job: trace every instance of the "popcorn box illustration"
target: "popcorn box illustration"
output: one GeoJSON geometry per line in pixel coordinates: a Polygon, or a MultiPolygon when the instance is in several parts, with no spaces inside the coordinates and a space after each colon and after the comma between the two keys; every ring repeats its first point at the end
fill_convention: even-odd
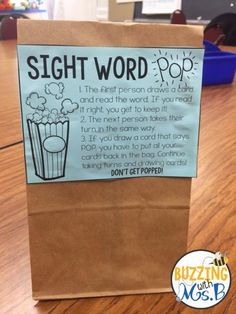
{"type": "Polygon", "coordinates": [[[39,177],[44,180],[51,180],[60,178],[65,176],[65,172],[67,152],[68,147],[69,131],[69,120],[64,121],[52,122],[36,122],[30,119],[27,119],[27,122],[30,140],[33,162],[35,170],[35,174],[39,177]]]}
{"type": "MultiPolygon", "coordinates": [[[[26,120],[28,129],[35,175],[39,177],[43,180],[52,180],[64,177],[65,173],[67,155],[69,136],[69,119],[67,115],[72,113],[78,109],[79,105],[68,98],[63,99],[60,103],[60,109],[54,108],[50,110],[44,105],[48,102],[44,96],[40,96],[37,92],[31,92],[26,99],[26,103],[30,108],[34,110],[33,113],[28,114],[26,120]]],[[[45,93],[54,96],[56,100],[60,100],[63,96],[64,85],[62,83],[58,83],[51,82],[50,84],[46,84],[45,89],[45,93]]]]}

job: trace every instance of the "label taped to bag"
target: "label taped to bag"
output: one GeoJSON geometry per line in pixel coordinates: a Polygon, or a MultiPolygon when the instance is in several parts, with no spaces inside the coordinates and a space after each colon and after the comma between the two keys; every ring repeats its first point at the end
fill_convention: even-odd
{"type": "Polygon", "coordinates": [[[202,71],[204,49],[199,48],[180,47],[144,48],[91,47],[61,46],[18,45],[19,76],[27,178],[28,183],[124,178],[148,176],[196,177],[202,71]]]}

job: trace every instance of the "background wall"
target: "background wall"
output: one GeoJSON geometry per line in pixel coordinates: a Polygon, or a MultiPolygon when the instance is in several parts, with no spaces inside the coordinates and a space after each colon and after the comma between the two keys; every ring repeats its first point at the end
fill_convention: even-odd
{"type": "Polygon", "coordinates": [[[49,18],[51,19],[82,20],[107,20],[108,4],[108,0],[52,0],[47,0],[49,18]]]}

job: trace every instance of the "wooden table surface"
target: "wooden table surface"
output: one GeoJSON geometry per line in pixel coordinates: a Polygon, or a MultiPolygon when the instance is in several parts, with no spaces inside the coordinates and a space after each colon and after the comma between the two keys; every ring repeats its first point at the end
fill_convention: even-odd
{"type": "Polygon", "coordinates": [[[19,142],[22,140],[21,131],[19,103],[18,88],[17,64],[16,55],[16,40],[9,40],[7,41],[0,41],[0,92],[1,98],[0,115],[1,119],[0,140],[0,148],[6,147],[19,142]]]}
{"type": "MultiPolygon", "coordinates": [[[[20,128],[17,89],[15,46],[15,41],[0,42],[0,45],[1,129],[1,157],[0,178],[1,182],[0,201],[1,206],[0,233],[0,313],[20,314],[25,313],[51,313],[55,314],[64,313],[99,314],[108,313],[123,314],[164,313],[195,313],[199,312],[176,302],[173,293],[167,293],[147,295],[112,297],[34,302],[31,297],[30,269],[29,258],[27,218],[24,167],[20,128]]],[[[203,88],[198,178],[193,180],[189,232],[188,250],[201,248],[216,251],[228,252],[229,262],[233,279],[230,291],[227,297],[217,306],[207,310],[206,313],[236,313],[236,287],[235,283],[236,267],[236,145],[236,82],[230,85],[203,88]]]]}

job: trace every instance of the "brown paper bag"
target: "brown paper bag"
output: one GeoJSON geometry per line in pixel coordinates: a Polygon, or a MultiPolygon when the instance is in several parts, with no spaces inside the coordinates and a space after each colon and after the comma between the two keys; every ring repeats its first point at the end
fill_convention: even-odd
{"type": "MultiPolygon", "coordinates": [[[[141,178],[37,184],[27,184],[27,190],[33,298],[38,299],[48,299],[150,293],[170,291],[170,272],[177,259],[186,251],[190,196],[191,178],[173,178],[147,177],[141,178]]],[[[147,24],[119,24],[90,22],[48,21],[31,21],[21,20],[18,25],[18,44],[65,45],[123,47],[142,47],[183,46],[202,47],[202,31],[199,27],[147,24]]]]}

